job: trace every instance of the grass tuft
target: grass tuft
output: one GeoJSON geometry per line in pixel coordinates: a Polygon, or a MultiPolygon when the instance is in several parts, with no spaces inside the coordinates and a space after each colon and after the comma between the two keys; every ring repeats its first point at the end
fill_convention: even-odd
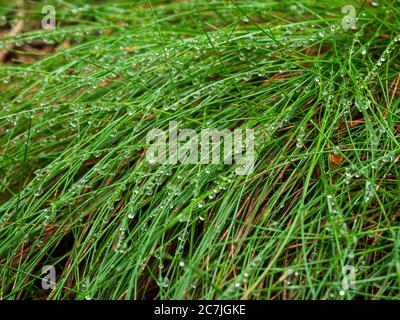
{"type": "Polygon", "coordinates": [[[399,1],[262,1],[170,1],[150,0],[109,2],[57,1],[57,29],[41,30],[43,1],[25,2],[22,7],[3,4],[0,8],[1,50],[7,49],[0,71],[0,299],[399,299],[400,276],[399,173],[400,15],[399,1]],[[180,128],[255,129],[256,170],[248,176],[235,176],[235,165],[150,165],[145,158],[147,133],[154,128],[167,130],[170,121],[178,121],[180,128]],[[341,7],[352,3],[357,11],[356,30],[343,30],[341,7]],[[57,284],[53,291],[41,288],[42,268],[46,265],[56,266],[57,284]],[[342,291],[343,266],[353,266],[356,271],[356,289],[342,291]],[[23,19],[24,29],[14,36],[6,31],[23,19]]]}

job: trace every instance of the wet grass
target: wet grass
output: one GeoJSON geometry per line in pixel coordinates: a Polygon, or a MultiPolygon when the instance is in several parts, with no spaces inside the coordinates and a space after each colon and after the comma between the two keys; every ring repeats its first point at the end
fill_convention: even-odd
{"type": "MultiPolygon", "coordinates": [[[[16,36],[1,38],[0,47],[9,46],[7,58],[0,66],[0,299],[240,299],[398,299],[400,286],[399,179],[399,44],[399,1],[360,2],[340,1],[151,1],[107,3],[59,2],[57,6],[57,29],[40,30],[41,2],[24,6],[24,30],[16,36]],[[178,121],[180,128],[254,129],[256,157],[255,171],[247,176],[235,175],[236,165],[150,165],[146,160],[146,135],[152,128],[167,129],[169,121],[178,121]],[[54,290],[42,290],[40,280],[44,265],[55,265],[58,284],[54,290]],[[343,30],[341,7],[352,3],[357,11],[356,30],[343,30]],[[345,292],[342,287],[342,268],[347,265],[356,269],[356,288],[345,292]]],[[[21,8],[2,7],[5,21],[12,19],[21,8]]]]}

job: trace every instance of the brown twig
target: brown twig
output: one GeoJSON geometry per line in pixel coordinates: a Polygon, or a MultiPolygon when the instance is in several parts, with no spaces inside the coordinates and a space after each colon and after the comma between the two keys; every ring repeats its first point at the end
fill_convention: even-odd
{"type": "MultiPolygon", "coordinates": [[[[22,0],[18,0],[17,3],[18,11],[17,9],[16,17],[19,17],[20,19],[12,28],[8,34],[7,36],[9,37],[13,37],[20,33],[22,31],[24,24],[23,18],[25,14],[24,9],[24,1],[22,0]]],[[[0,52],[0,63],[5,62],[7,56],[10,49],[14,48],[14,44],[7,44],[4,49],[4,50],[0,52]]]]}

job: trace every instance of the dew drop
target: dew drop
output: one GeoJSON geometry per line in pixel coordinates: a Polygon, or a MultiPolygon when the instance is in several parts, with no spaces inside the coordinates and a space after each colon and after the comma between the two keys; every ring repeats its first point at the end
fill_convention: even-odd
{"type": "Polygon", "coordinates": [[[37,197],[42,195],[43,191],[43,190],[42,186],[39,186],[35,192],[34,195],[37,196],[37,197]]]}
{"type": "Polygon", "coordinates": [[[367,53],[367,49],[364,47],[362,47],[361,49],[361,53],[364,57],[367,53]]]}
{"type": "Polygon", "coordinates": [[[135,215],[134,213],[129,213],[128,216],[129,219],[133,219],[135,215]]]}
{"type": "Polygon", "coordinates": [[[160,287],[166,288],[167,286],[168,288],[169,283],[169,279],[166,277],[162,278],[161,278],[158,283],[160,287]]]}

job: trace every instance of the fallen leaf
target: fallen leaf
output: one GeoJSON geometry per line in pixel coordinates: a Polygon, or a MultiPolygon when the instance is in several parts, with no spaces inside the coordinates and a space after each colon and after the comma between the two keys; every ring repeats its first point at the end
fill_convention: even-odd
{"type": "Polygon", "coordinates": [[[333,166],[337,166],[342,162],[343,158],[341,155],[332,153],[330,154],[329,155],[329,159],[333,165],[333,166]]]}

